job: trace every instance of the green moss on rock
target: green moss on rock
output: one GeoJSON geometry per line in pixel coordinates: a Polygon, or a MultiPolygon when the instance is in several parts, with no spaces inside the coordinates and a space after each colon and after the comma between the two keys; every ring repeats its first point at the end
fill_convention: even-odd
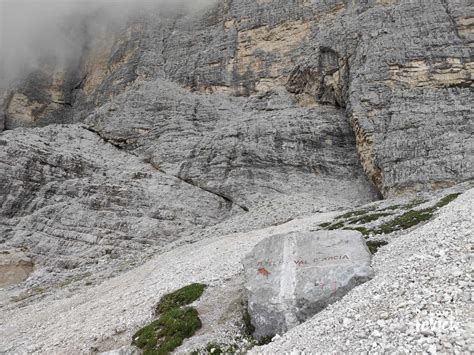
{"type": "Polygon", "coordinates": [[[202,294],[207,285],[195,283],[182,288],[176,291],[162,297],[156,309],[159,318],[155,320],[135,333],[132,339],[132,344],[143,350],[143,355],[161,355],[168,354],[173,351],[182,344],[183,340],[192,336],[202,325],[197,310],[191,307],[182,307],[196,301],[202,294]]]}
{"type": "Polygon", "coordinates": [[[417,225],[422,222],[428,221],[432,218],[434,210],[431,208],[427,209],[421,210],[411,210],[382,225],[374,231],[374,234],[388,234],[400,230],[404,230],[412,227],[417,225]]]}
{"type": "Polygon", "coordinates": [[[404,230],[415,226],[420,223],[425,222],[431,219],[436,211],[441,208],[447,205],[458,197],[461,193],[454,193],[446,196],[439,200],[434,206],[427,208],[419,210],[411,210],[382,225],[374,231],[373,230],[374,234],[388,234],[400,230],[404,230]]]}
{"type": "Polygon", "coordinates": [[[344,221],[342,221],[332,224],[325,229],[329,230],[334,230],[343,228],[345,224],[344,221]]]}
{"type": "Polygon", "coordinates": [[[392,215],[392,213],[384,213],[381,211],[394,210],[401,208],[412,208],[417,206],[426,202],[426,200],[416,199],[405,205],[396,205],[377,211],[380,213],[374,213],[370,214],[368,209],[353,211],[337,217],[333,223],[326,223],[319,225],[327,230],[343,229],[350,230],[357,230],[366,236],[372,234],[389,234],[400,230],[404,230],[415,226],[423,222],[430,220],[438,209],[447,205],[458,197],[461,193],[454,193],[444,197],[431,207],[419,210],[412,209],[379,226],[379,227],[371,229],[364,227],[353,227],[349,226],[345,227],[346,222],[350,224],[364,224],[372,222],[380,218],[392,215]],[[351,218],[347,221],[339,220],[343,218],[351,218]]]}

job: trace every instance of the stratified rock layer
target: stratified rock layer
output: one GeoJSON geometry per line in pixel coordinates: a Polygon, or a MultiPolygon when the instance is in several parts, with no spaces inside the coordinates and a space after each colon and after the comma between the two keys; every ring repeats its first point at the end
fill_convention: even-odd
{"type": "Polygon", "coordinates": [[[4,132],[0,138],[0,169],[4,172],[0,177],[0,201],[2,208],[0,212],[0,228],[4,246],[26,248],[40,264],[63,269],[73,269],[81,266],[94,265],[120,258],[136,260],[148,249],[166,244],[178,238],[186,230],[213,224],[230,216],[234,207],[228,200],[188,184],[181,180],[158,171],[135,156],[120,150],[86,129],[78,126],[50,126],[33,130],[21,129],[4,132]]]}
{"type": "MultiPolygon", "coordinates": [[[[382,194],[386,196],[412,189],[443,187],[472,177],[472,158],[465,154],[472,143],[472,90],[474,63],[472,53],[474,33],[473,24],[474,10],[469,0],[408,0],[349,2],[341,0],[326,1],[286,0],[264,1],[243,0],[235,1],[221,0],[213,7],[195,16],[151,15],[132,20],[119,32],[105,31],[92,39],[83,61],[66,66],[50,65],[27,76],[23,84],[9,96],[5,111],[5,127],[30,126],[82,120],[91,113],[97,117],[97,107],[109,103],[109,114],[101,116],[101,124],[105,134],[121,140],[125,144],[131,142],[141,144],[140,136],[150,131],[152,138],[163,134],[152,127],[169,116],[170,101],[151,105],[152,96],[136,92],[134,84],[146,81],[157,91],[156,78],[172,81],[191,91],[250,97],[247,104],[259,111],[275,110],[263,98],[284,87],[300,106],[328,105],[336,107],[351,125],[357,139],[357,149],[366,173],[382,194]],[[130,110],[141,107],[147,117],[145,122],[130,110]],[[116,96],[125,91],[127,100],[135,96],[136,107],[116,96]],[[117,111],[122,114],[117,125],[117,111]]],[[[181,118],[203,124],[207,122],[198,103],[191,103],[181,118]]],[[[197,153],[206,134],[199,131],[193,134],[197,153]]],[[[288,114],[284,109],[270,116],[277,122],[288,114]]],[[[227,119],[239,124],[234,114],[223,112],[227,119]]],[[[212,96],[211,105],[220,106],[219,96],[212,96]]],[[[181,129],[173,125],[166,132],[179,133],[181,129]]],[[[179,164],[189,165],[185,157],[178,157],[179,164]]],[[[208,169],[201,161],[196,166],[199,170],[208,169]]],[[[288,102],[281,102],[280,109],[289,107],[288,102]]],[[[171,102],[180,103],[180,99],[172,98],[171,102]]],[[[159,156],[159,163],[168,160],[159,156]]],[[[222,139],[213,136],[215,143],[222,139]]],[[[222,145],[227,146],[224,135],[222,145]]]]}
{"type": "Polygon", "coordinates": [[[289,1],[220,0],[213,7],[191,14],[151,13],[129,19],[120,30],[105,29],[88,40],[84,54],[69,63],[50,61],[26,76],[0,100],[0,142],[0,231],[5,247],[23,247],[48,267],[74,268],[87,265],[92,267],[124,257],[132,261],[189,233],[237,216],[239,223],[226,230],[240,230],[282,222],[326,204],[331,208],[346,207],[408,191],[442,187],[473,178],[473,121],[471,105],[473,98],[473,9],[468,0],[445,0],[289,1]]]}
{"type": "Polygon", "coordinates": [[[257,244],[253,250],[243,261],[246,278],[246,286],[248,301],[248,309],[257,337],[281,334],[306,320],[343,296],[354,287],[366,281],[372,277],[373,272],[370,266],[371,255],[361,234],[354,231],[324,231],[295,233],[270,237],[257,244]]]}

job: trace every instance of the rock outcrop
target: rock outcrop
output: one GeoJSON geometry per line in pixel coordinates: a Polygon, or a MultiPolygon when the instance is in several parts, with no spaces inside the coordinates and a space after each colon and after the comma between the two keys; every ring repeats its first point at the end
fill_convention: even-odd
{"type": "Polygon", "coordinates": [[[62,269],[73,269],[81,266],[92,267],[119,259],[138,260],[143,253],[165,245],[177,239],[183,232],[216,223],[230,216],[236,210],[242,210],[226,199],[198,188],[175,177],[160,172],[134,155],[122,151],[81,126],[49,126],[44,128],[32,130],[20,129],[4,132],[0,139],[0,166],[3,172],[0,178],[0,199],[2,207],[0,228],[4,247],[22,247],[32,254],[40,265],[62,269]]]}
{"type": "Polygon", "coordinates": [[[0,287],[5,287],[17,284],[25,280],[32,273],[34,269],[34,265],[31,259],[24,254],[23,252],[15,250],[6,250],[1,252],[0,253],[0,287]]]}
{"type": "Polygon", "coordinates": [[[322,232],[298,232],[270,237],[257,244],[254,249],[243,261],[246,278],[246,288],[248,300],[248,309],[256,337],[271,336],[283,333],[306,320],[343,296],[354,287],[370,279],[374,275],[370,266],[371,255],[361,234],[355,231],[326,231],[322,232]]]}
{"type": "Polygon", "coordinates": [[[106,29],[90,38],[80,58],[66,65],[50,61],[23,78],[0,101],[0,144],[0,226],[2,242],[9,247],[27,247],[32,256],[47,264],[72,268],[90,263],[93,271],[100,254],[108,263],[123,256],[133,263],[144,252],[181,238],[183,231],[189,233],[238,215],[250,214],[235,230],[242,230],[258,214],[267,216],[268,211],[285,210],[277,220],[269,219],[258,226],[279,223],[311,210],[312,201],[323,201],[332,208],[345,207],[412,190],[443,187],[472,178],[472,76],[473,12],[468,0],[314,1],[301,0],[289,1],[220,0],[210,8],[190,15],[151,13],[129,19],[119,30],[106,29]],[[53,249],[60,263],[45,257],[53,249]]]}
{"type": "MultiPolygon", "coordinates": [[[[362,2],[297,0],[289,3],[283,0],[257,2],[249,0],[233,1],[221,0],[212,8],[195,16],[164,17],[158,14],[151,18],[132,19],[122,30],[114,33],[104,31],[93,40],[82,61],[66,68],[48,68],[29,75],[23,85],[12,93],[6,107],[6,128],[77,121],[97,111],[96,107],[108,103],[108,110],[124,110],[115,97],[123,91],[138,98],[133,84],[145,81],[158,90],[157,78],[169,80],[189,90],[217,94],[251,97],[250,103],[257,101],[260,109],[273,110],[262,98],[285,86],[300,106],[326,105],[336,107],[351,125],[357,139],[357,148],[366,173],[382,194],[386,196],[410,189],[436,188],[464,180],[472,176],[472,164],[464,154],[472,140],[472,114],[471,110],[473,74],[472,44],[473,40],[473,10],[468,0],[366,1],[362,2]]],[[[108,134],[123,139],[135,138],[136,134],[151,128],[136,120],[137,113],[122,118],[123,123],[134,125],[137,132],[133,133],[112,125],[113,113],[105,117],[104,128],[108,134]]],[[[147,111],[166,114],[165,103],[147,111]]],[[[202,122],[203,118],[195,115],[192,109],[184,116],[202,122]]],[[[140,97],[141,102],[148,102],[150,98],[145,95],[140,97]]],[[[219,96],[212,96],[212,100],[219,106],[219,96]]],[[[284,111],[274,116],[283,117],[288,113],[284,111]]],[[[284,100],[278,107],[289,107],[284,100]]]]}

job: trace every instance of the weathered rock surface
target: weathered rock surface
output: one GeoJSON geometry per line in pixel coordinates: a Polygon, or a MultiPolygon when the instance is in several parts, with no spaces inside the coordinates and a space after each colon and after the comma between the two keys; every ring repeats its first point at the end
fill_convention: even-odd
{"type": "Polygon", "coordinates": [[[130,19],[119,31],[104,30],[90,38],[82,57],[66,65],[53,61],[28,74],[0,99],[0,141],[0,240],[3,248],[24,248],[43,272],[35,273],[36,282],[55,279],[66,272],[73,278],[80,268],[86,274],[95,274],[102,265],[116,271],[126,269],[175,240],[188,240],[277,224],[325,207],[334,209],[366,203],[379,197],[413,190],[443,187],[473,177],[473,154],[472,83],[473,9],[468,0],[448,0],[286,1],[222,0],[208,10],[191,15],[151,13],[130,19]]]}
{"type": "Polygon", "coordinates": [[[372,280],[356,288],[340,301],[331,305],[307,322],[291,330],[279,339],[266,346],[253,349],[251,354],[298,353],[331,353],[335,354],[360,353],[471,353],[473,344],[472,331],[472,251],[470,247],[474,233],[472,214],[474,206],[474,189],[471,189],[447,206],[442,208],[436,218],[423,226],[408,233],[402,233],[375,254],[373,261],[375,275],[372,280]]]}
{"type": "Polygon", "coordinates": [[[93,273],[100,265],[124,259],[130,261],[139,260],[143,253],[150,252],[175,240],[185,231],[217,223],[233,214],[236,207],[228,200],[158,171],[137,157],[113,146],[85,128],[77,126],[50,126],[39,129],[18,129],[4,132],[0,138],[0,169],[4,172],[0,176],[0,230],[3,248],[24,248],[43,267],[50,267],[48,271],[81,268],[93,273]]]}
{"type": "MultiPolygon", "coordinates": [[[[238,104],[251,108],[249,117],[264,111],[276,123],[289,114],[286,110],[275,110],[274,100],[266,100],[274,91],[283,90],[301,107],[325,105],[337,108],[334,117],[349,122],[356,136],[357,148],[366,173],[384,196],[410,190],[443,187],[472,177],[472,157],[465,154],[472,144],[473,123],[471,110],[473,74],[473,10],[469,0],[403,0],[351,2],[340,0],[326,1],[286,0],[264,1],[243,0],[237,1],[221,0],[213,7],[195,16],[174,16],[158,14],[133,19],[120,31],[112,33],[106,30],[94,39],[82,61],[65,67],[50,66],[28,76],[23,85],[12,93],[6,106],[5,127],[43,125],[48,123],[81,121],[92,113],[92,124],[100,123],[100,131],[130,148],[146,146],[148,155],[154,153],[157,163],[170,163],[161,153],[162,148],[176,149],[166,141],[152,150],[144,140],[163,136],[164,124],[157,121],[168,120],[176,105],[160,98],[153,105],[153,96],[137,92],[133,84],[145,82],[152,91],[166,90],[157,78],[174,82],[191,91],[249,97],[238,104]],[[105,114],[95,108],[105,104],[107,108],[105,114]]],[[[213,124],[210,116],[205,114],[197,99],[191,99],[179,113],[191,126],[213,124]]],[[[209,161],[204,143],[209,139],[228,148],[227,135],[209,136],[205,129],[193,129],[189,145],[193,146],[195,155],[202,147],[204,159],[209,161]]],[[[192,165],[195,170],[209,170],[221,174],[219,185],[226,176],[219,170],[233,162],[220,162],[217,168],[198,161],[192,165]]],[[[167,135],[180,134],[184,130],[172,119],[166,127],[167,135]]],[[[228,119],[239,125],[240,112],[223,112],[228,119]]],[[[187,157],[173,155],[175,165],[190,166],[187,157]]],[[[221,107],[220,96],[210,96],[211,106],[221,107]]],[[[241,139],[252,137],[252,129],[248,133],[236,132],[241,139]]],[[[287,100],[277,103],[278,109],[291,107],[287,100]]],[[[222,156],[235,156],[234,149],[226,149],[222,156]]],[[[209,177],[189,176],[199,181],[209,177]]],[[[182,101],[170,95],[176,104],[182,101]]],[[[306,110],[311,117],[318,114],[306,110]]]]}
{"type": "MultiPolygon", "coordinates": [[[[273,354],[292,351],[349,353],[358,350],[367,352],[374,351],[424,352],[435,343],[440,352],[468,352],[469,341],[472,337],[469,327],[472,306],[470,289],[471,253],[469,246],[473,232],[472,214],[474,193],[472,189],[440,211],[438,216],[424,227],[407,234],[394,236],[392,242],[379,250],[374,259],[376,270],[375,279],[356,287],[340,301],[330,305],[311,320],[295,328],[267,348],[255,351],[273,354]],[[432,320],[441,324],[453,324],[454,328],[445,328],[441,333],[437,330],[426,338],[426,327],[432,320]],[[445,317],[446,308],[454,313],[445,317]],[[381,339],[374,330],[384,335],[381,339]]],[[[201,282],[209,285],[210,290],[203,306],[203,329],[208,318],[205,314],[214,306],[216,318],[211,317],[208,325],[222,331],[221,336],[206,340],[196,348],[201,348],[214,341],[230,343],[237,334],[228,331],[230,325],[219,327],[219,315],[224,312],[222,298],[235,281],[242,278],[242,257],[251,252],[256,244],[270,236],[308,231],[340,214],[336,212],[316,214],[280,225],[244,233],[215,233],[213,237],[176,248],[155,256],[145,264],[97,284],[77,289],[66,287],[22,307],[12,303],[0,311],[0,353],[83,353],[107,351],[130,345],[132,334],[150,322],[160,296],[194,282],[201,282]]],[[[407,202],[402,200],[376,202],[369,206],[388,206],[407,202]]],[[[8,291],[0,289],[0,303],[8,297],[8,291]]],[[[183,354],[194,350],[183,344],[183,354]]],[[[437,203],[439,196],[430,202],[437,203]]]]}
{"type": "Polygon", "coordinates": [[[19,283],[25,280],[32,273],[34,269],[34,265],[31,259],[24,254],[23,252],[14,250],[8,250],[0,252],[0,287],[5,287],[19,283]]]}
{"type": "MultiPolygon", "coordinates": [[[[50,352],[57,349],[84,353],[99,344],[101,352],[128,344],[131,330],[143,324],[158,294],[199,278],[211,283],[237,275],[242,251],[247,252],[263,237],[260,233],[231,234],[266,227],[319,211],[346,208],[409,191],[444,187],[473,178],[473,82],[474,10],[470,0],[257,0],[219,0],[214,7],[190,15],[150,13],[131,18],[117,31],[106,28],[87,39],[84,54],[67,64],[52,60],[20,79],[9,92],[0,92],[0,250],[20,250],[36,266],[33,274],[28,265],[9,287],[0,289],[4,338],[0,351],[50,352]],[[183,245],[140,269],[100,285],[104,278],[129,270],[153,254],[204,238],[214,238],[211,245],[202,240],[201,249],[183,245]],[[84,286],[76,296],[70,298],[69,281],[84,286]],[[204,257],[216,253],[217,262],[204,257]],[[231,249],[227,240],[218,239],[230,234],[231,249]],[[36,302],[35,294],[46,299],[36,302]]],[[[317,302],[307,307],[291,303],[294,318],[274,318],[281,329],[292,326],[326,305],[317,302]]],[[[306,298],[305,287],[295,293],[294,299],[306,298]]],[[[418,237],[412,244],[424,252],[418,237]]],[[[393,259],[404,261],[399,251],[393,259]]]]}
{"type": "Polygon", "coordinates": [[[255,329],[255,336],[260,337],[281,334],[303,322],[343,296],[354,287],[370,279],[373,273],[370,266],[371,255],[361,234],[354,231],[323,231],[321,232],[299,232],[270,237],[257,244],[253,250],[243,261],[246,278],[246,286],[248,301],[248,310],[255,329]]]}

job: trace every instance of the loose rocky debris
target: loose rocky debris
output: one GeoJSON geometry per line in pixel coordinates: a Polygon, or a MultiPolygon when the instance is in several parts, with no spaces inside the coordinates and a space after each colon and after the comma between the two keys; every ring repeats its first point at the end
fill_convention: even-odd
{"type": "Polygon", "coordinates": [[[267,346],[253,349],[254,353],[271,354],[289,352],[332,353],[394,353],[465,354],[474,352],[474,344],[472,336],[472,238],[474,231],[472,212],[474,208],[474,189],[470,189],[450,204],[440,209],[438,217],[407,234],[401,234],[374,256],[373,263],[375,277],[370,281],[354,289],[340,301],[328,307],[307,322],[293,329],[267,346]]]}
{"type": "MultiPolygon", "coordinates": [[[[84,353],[129,347],[133,334],[145,324],[152,322],[158,299],[177,287],[185,286],[197,281],[209,285],[203,295],[193,305],[198,311],[203,327],[191,338],[186,339],[176,352],[187,353],[204,348],[209,344],[219,344],[223,349],[229,346],[240,349],[253,344],[246,339],[237,339],[242,333],[242,311],[240,290],[243,285],[243,267],[240,261],[261,241],[271,236],[310,231],[323,222],[332,220],[342,212],[316,213],[281,225],[244,233],[217,234],[191,244],[182,245],[159,255],[143,265],[96,285],[75,290],[61,289],[21,308],[11,306],[3,307],[0,316],[0,351],[49,353],[53,352],[84,353]]],[[[473,233],[472,216],[474,189],[437,211],[434,219],[409,233],[402,231],[389,235],[391,243],[380,248],[374,258],[375,279],[356,287],[343,298],[319,313],[316,318],[324,316],[324,324],[334,321],[333,325],[324,326],[314,338],[322,341],[321,345],[291,341],[286,345],[275,339],[271,342],[280,344],[282,351],[296,348],[299,343],[301,348],[323,352],[334,347],[333,336],[340,340],[345,352],[360,348],[359,341],[364,341],[362,348],[370,348],[377,338],[366,339],[376,328],[387,340],[405,350],[404,342],[409,333],[401,333],[401,329],[406,327],[406,319],[412,319],[409,343],[424,336],[414,333],[418,324],[421,332],[431,322],[456,320],[455,327],[444,331],[443,339],[458,349],[467,349],[465,327],[468,323],[469,306],[467,302],[469,279],[469,243],[473,233]],[[416,319],[398,315],[400,303],[415,313],[414,305],[420,306],[417,324],[416,319]],[[384,320],[387,325],[390,317],[395,322],[391,328],[382,331],[376,321],[384,320]],[[446,305],[455,317],[442,318],[438,314],[446,305]],[[351,334],[345,346],[345,332],[350,330],[351,334]],[[432,303],[441,302],[436,298],[447,299],[438,305],[432,303]],[[339,329],[342,322],[349,328],[339,329]],[[450,303],[450,294],[455,301],[450,303]]],[[[397,204],[405,204],[405,200],[378,201],[377,206],[384,208],[397,204]]],[[[310,329],[301,331],[301,338],[310,338],[314,335],[310,329]]],[[[287,333],[285,338],[307,324],[303,323],[287,333]]],[[[9,293],[0,290],[0,296],[8,300],[9,293]]],[[[280,354],[278,344],[268,351],[280,354]]],[[[315,328],[310,319],[308,328],[315,328]]],[[[372,204],[358,209],[371,208],[372,204]]]]}

